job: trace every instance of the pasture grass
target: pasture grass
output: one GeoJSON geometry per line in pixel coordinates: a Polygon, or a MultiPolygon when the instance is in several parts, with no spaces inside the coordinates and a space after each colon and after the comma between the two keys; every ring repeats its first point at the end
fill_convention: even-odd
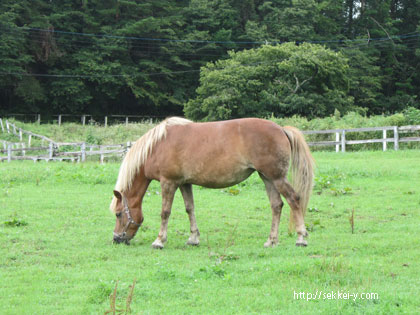
{"type": "Polygon", "coordinates": [[[268,236],[271,220],[271,211],[263,185],[257,175],[252,175],[247,181],[230,189],[208,189],[194,187],[197,221],[202,236],[199,248],[185,245],[190,230],[181,195],[177,192],[168,229],[168,242],[164,250],[152,250],[151,245],[159,230],[161,197],[158,183],[152,183],[144,201],[145,222],[130,246],[113,245],[111,241],[115,220],[108,208],[120,164],[86,164],[16,162],[0,164],[0,305],[2,314],[103,314],[111,309],[110,298],[118,280],[115,301],[116,309],[125,309],[132,285],[136,280],[130,307],[134,314],[232,314],[267,314],[271,313],[294,314],[363,314],[420,313],[420,279],[420,238],[419,234],[420,204],[420,150],[341,153],[316,152],[317,169],[314,192],[305,219],[310,234],[308,248],[299,248],[294,245],[296,237],[287,234],[288,206],[283,207],[278,247],[266,249],[262,246],[268,236]],[[353,294],[376,293],[377,299],[329,299],[324,293],[338,292],[353,294]],[[295,293],[321,294],[320,299],[298,299],[295,293]]]}

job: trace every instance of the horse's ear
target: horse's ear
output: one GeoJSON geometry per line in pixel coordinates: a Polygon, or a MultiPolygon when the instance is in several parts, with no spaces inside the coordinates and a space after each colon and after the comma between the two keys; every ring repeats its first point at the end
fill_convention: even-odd
{"type": "Polygon", "coordinates": [[[113,190],[114,195],[117,199],[122,200],[122,195],[119,191],[115,190],[113,190]]]}

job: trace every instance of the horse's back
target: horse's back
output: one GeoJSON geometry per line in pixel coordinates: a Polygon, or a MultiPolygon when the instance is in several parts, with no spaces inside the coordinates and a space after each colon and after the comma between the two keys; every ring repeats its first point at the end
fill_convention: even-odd
{"type": "Polygon", "coordinates": [[[254,118],[246,118],[226,121],[195,123],[184,125],[176,125],[169,127],[166,138],[156,148],[149,165],[155,169],[159,174],[154,176],[179,177],[183,181],[209,187],[223,187],[232,185],[246,179],[254,170],[258,171],[272,165],[276,165],[280,162],[288,167],[290,152],[290,145],[281,127],[270,121],[254,118]]]}
{"type": "Polygon", "coordinates": [[[223,121],[198,123],[194,123],[182,126],[173,126],[169,131],[169,143],[172,139],[175,146],[184,150],[189,154],[192,152],[201,160],[203,155],[209,155],[213,156],[217,155],[219,159],[224,157],[229,158],[240,157],[249,160],[253,160],[252,156],[264,154],[277,154],[279,150],[284,151],[290,148],[288,140],[281,127],[271,121],[255,118],[245,118],[223,121]]]}

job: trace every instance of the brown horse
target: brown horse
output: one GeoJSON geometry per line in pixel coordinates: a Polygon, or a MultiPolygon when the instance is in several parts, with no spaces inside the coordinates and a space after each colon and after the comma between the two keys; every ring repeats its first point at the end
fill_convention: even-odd
{"type": "Polygon", "coordinates": [[[244,181],[256,170],[264,182],[272,210],[272,222],[270,235],[263,246],[270,247],[278,244],[278,228],[283,204],[281,194],[285,197],[291,208],[290,222],[295,225],[298,236],[296,246],[307,246],[304,216],[312,189],[313,169],[313,160],[308,147],[301,133],[293,127],[281,127],[272,122],[260,119],[250,118],[216,122],[194,123],[186,119],[173,117],[164,121],[149,131],[136,142],[125,157],[121,165],[110,208],[116,214],[116,224],[113,235],[114,242],[127,244],[135,235],[143,220],[142,201],[148,186],[152,180],[160,181],[162,198],[161,226],[157,239],[152,243],[153,248],[162,248],[167,239],[167,227],[175,192],[180,187],[190,222],[190,236],[186,244],[198,245],[200,235],[195,218],[192,185],[198,185],[211,188],[224,188],[244,181]],[[291,159],[292,185],[288,183],[287,176],[291,159]]]}

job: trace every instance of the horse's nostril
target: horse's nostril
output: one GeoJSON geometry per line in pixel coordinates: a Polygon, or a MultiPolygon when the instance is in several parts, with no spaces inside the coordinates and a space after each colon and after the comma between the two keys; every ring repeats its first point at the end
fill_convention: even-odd
{"type": "Polygon", "coordinates": [[[122,239],[118,237],[114,237],[113,240],[114,243],[119,244],[123,241],[122,239]]]}
{"type": "Polygon", "coordinates": [[[114,244],[119,244],[123,243],[127,245],[130,245],[130,241],[127,239],[119,237],[114,236],[113,241],[114,244]]]}

